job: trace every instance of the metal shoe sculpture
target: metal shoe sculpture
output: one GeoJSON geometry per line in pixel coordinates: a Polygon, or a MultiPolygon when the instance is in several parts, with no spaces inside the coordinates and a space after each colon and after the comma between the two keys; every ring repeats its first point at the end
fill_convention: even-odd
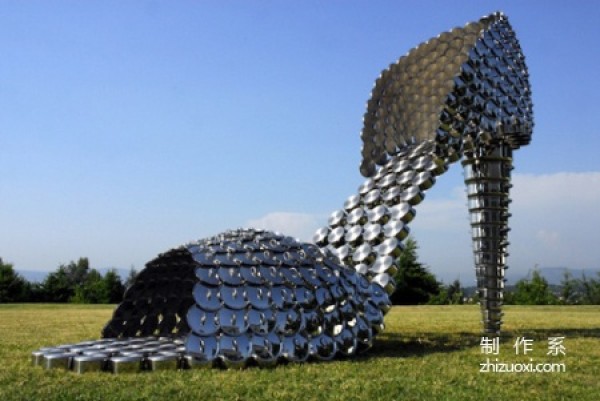
{"type": "Polygon", "coordinates": [[[382,72],[376,82],[364,118],[361,174],[368,178],[340,210],[333,213],[328,226],[317,231],[312,245],[279,234],[251,229],[230,231],[176,248],[158,256],[142,270],[102,332],[104,339],[42,349],[33,353],[34,363],[49,367],[70,367],[78,372],[106,369],[115,372],[145,369],[173,369],[178,367],[270,365],[283,361],[304,361],[310,358],[329,360],[338,356],[350,356],[369,348],[384,326],[384,316],[391,306],[389,296],[395,289],[393,274],[397,269],[396,262],[415,210],[436,178],[462,157],[468,193],[477,280],[485,333],[499,333],[500,325],[508,226],[508,210],[512,151],[530,142],[533,123],[528,73],[519,44],[505,15],[496,13],[442,34],[414,48],[382,72]]]}

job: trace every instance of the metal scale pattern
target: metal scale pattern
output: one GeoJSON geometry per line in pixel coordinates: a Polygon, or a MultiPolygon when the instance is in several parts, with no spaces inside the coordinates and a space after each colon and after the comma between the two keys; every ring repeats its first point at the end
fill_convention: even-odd
{"type": "Polygon", "coordinates": [[[533,125],[528,75],[520,46],[505,16],[497,12],[478,21],[444,33],[416,47],[383,72],[374,86],[364,119],[361,173],[368,178],[340,209],[331,215],[328,226],[318,230],[311,245],[280,234],[254,229],[233,230],[168,251],[146,265],[103,330],[104,339],[41,349],[33,353],[33,363],[48,368],[69,368],[81,373],[89,370],[130,371],[204,367],[211,366],[240,367],[251,365],[268,366],[284,361],[328,360],[340,356],[351,356],[370,347],[376,335],[384,329],[384,315],[390,308],[389,296],[396,288],[393,278],[414,211],[438,176],[444,173],[453,162],[463,159],[472,225],[476,275],[480,293],[484,332],[495,333],[500,330],[508,224],[508,210],[512,151],[529,142],[533,125]]]}
{"type": "Polygon", "coordinates": [[[448,159],[438,156],[435,144],[431,141],[423,141],[417,146],[409,147],[399,152],[359,187],[358,194],[347,199],[343,209],[334,212],[329,219],[329,225],[317,231],[313,240],[325,252],[331,252],[347,266],[351,266],[362,275],[366,276],[371,282],[379,284],[388,294],[392,294],[396,288],[393,277],[397,270],[397,259],[403,248],[402,242],[409,233],[408,225],[416,215],[415,207],[425,198],[425,191],[434,185],[436,177],[447,170],[448,159]]]}

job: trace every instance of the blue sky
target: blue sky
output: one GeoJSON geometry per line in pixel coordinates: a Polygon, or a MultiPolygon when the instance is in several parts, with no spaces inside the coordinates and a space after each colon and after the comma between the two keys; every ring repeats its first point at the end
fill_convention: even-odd
{"type": "MultiPolygon", "coordinates": [[[[600,247],[596,244],[600,222],[600,171],[598,130],[600,2],[582,1],[179,1],[91,1],[5,1],[0,8],[0,230],[0,257],[23,270],[53,270],[60,264],[87,255],[95,267],[140,268],[154,256],[175,246],[231,228],[253,225],[276,229],[307,240],[363,181],[358,171],[362,115],[373,84],[380,71],[422,41],[498,9],[506,13],[522,45],[530,71],[536,124],[532,144],[515,153],[515,163],[508,278],[524,274],[535,265],[600,269],[600,247]]],[[[438,181],[419,208],[412,231],[420,246],[420,257],[440,278],[473,284],[473,272],[467,210],[460,165],[456,165],[438,181]]]]}

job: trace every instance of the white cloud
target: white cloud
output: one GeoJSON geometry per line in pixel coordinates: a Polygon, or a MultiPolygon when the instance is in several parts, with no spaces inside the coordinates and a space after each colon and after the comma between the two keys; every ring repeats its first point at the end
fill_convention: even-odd
{"type": "MultiPolygon", "coordinates": [[[[507,276],[509,280],[523,276],[536,264],[542,267],[564,266],[575,268],[600,269],[600,247],[597,242],[600,223],[600,172],[566,173],[544,175],[514,174],[510,211],[512,215],[509,224],[511,228],[507,276]]],[[[464,186],[457,186],[444,198],[437,191],[435,199],[426,199],[416,207],[417,215],[410,228],[420,247],[419,254],[421,262],[430,265],[435,274],[446,282],[459,277],[466,286],[474,283],[473,260],[466,197],[464,186]]],[[[282,212],[274,212],[247,222],[248,226],[278,231],[311,242],[315,230],[326,224],[326,214],[317,214],[282,212]]]]}
{"type": "Polygon", "coordinates": [[[417,214],[413,225],[417,225],[419,229],[429,230],[441,232],[446,231],[451,233],[468,227],[468,221],[467,200],[465,190],[461,187],[457,187],[444,199],[435,199],[429,200],[426,198],[421,204],[416,207],[417,214]]]}
{"type": "MultiPolygon", "coordinates": [[[[524,274],[536,264],[549,267],[560,266],[591,269],[600,268],[600,247],[597,242],[600,223],[600,172],[590,172],[574,173],[563,172],[554,174],[539,175],[527,174],[514,174],[510,211],[512,215],[509,224],[511,228],[508,264],[511,268],[506,272],[509,280],[524,274]]],[[[421,248],[420,255],[422,261],[430,265],[435,273],[447,280],[466,275],[470,284],[472,273],[472,260],[466,196],[462,186],[456,188],[447,198],[427,200],[417,207],[417,216],[411,226],[421,248]]]]}
{"type": "Polygon", "coordinates": [[[446,282],[459,278],[464,285],[474,285],[473,261],[466,195],[464,186],[454,188],[446,198],[438,198],[441,194],[437,191],[438,199],[426,199],[416,207],[417,213],[414,221],[410,223],[411,232],[419,245],[419,260],[430,267],[433,273],[440,279],[446,282]]]}
{"type": "Polygon", "coordinates": [[[285,212],[271,212],[260,218],[249,220],[245,226],[276,231],[297,238],[304,241],[311,241],[314,234],[317,229],[326,224],[327,221],[324,215],[303,213],[285,212]]]}
{"type": "Polygon", "coordinates": [[[597,243],[598,237],[597,233],[600,226],[600,172],[587,172],[575,173],[564,172],[547,175],[514,175],[511,211],[513,215],[511,222],[512,230],[510,234],[511,253],[516,261],[525,268],[532,268],[536,263],[542,266],[563,266],[575,268],[587,268],[591,269],[600,267],[600,248],[597,243]]]}
{"type": "Polygon", "coordinates": [[[515,174],[513,180],[514,188],[513,201],[521,206],[531,207],[537,205],[545,205],[557,209],[561,209],[565,212],[564,207],[580,205],[590,206],[592,203],[597,205],[600,200],[600,172],[582,172],[578,173],[568,172],[542,175],[522,174],[515,174]]]}
{"type": "Polygon", "coordinates": [[[536,237],[544,246],[549,247],[553,247],[558,245],[560,241],[560,235],[557,231],[553,231],[541,229],[536,232],[536,237]]]}

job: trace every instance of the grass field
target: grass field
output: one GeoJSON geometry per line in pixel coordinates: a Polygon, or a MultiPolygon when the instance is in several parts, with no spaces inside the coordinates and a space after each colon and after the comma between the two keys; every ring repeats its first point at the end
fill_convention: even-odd
{"type": "Polygon", "coordinates": [[[273,368],[251,368],[243,370],[202,370],[134,373],[118,375],[103,372],[80,375],[60,370],[47,371],[30,364],[30,352],[43,346],[69,343],[98,338],[99,332],[112,313],[113,306],[49,305],[0,305],[0,401],[21,400],[261,400],[478,400],[600,400],[600,306],[557,306],[539,307],[507,306],[503,336],[499,355],[483,355],[480,345],[479,310],[477,306],[430,306],[394,307],[386,317],[387,329],[377,340],[374,348],[358,358],[325,363],[292,364],[273,368]],[[552,362],[565,364],[566,372],[544,373],[480,373],[480,365],[487,357],[509,363],[552,362]],[[549,336],[565,336],[566,355],[548,356],[547,340],[549,336]],[[533,351],[526,355],[516,355],[512,346],[518,336],[533,339],[533,351]]]}

